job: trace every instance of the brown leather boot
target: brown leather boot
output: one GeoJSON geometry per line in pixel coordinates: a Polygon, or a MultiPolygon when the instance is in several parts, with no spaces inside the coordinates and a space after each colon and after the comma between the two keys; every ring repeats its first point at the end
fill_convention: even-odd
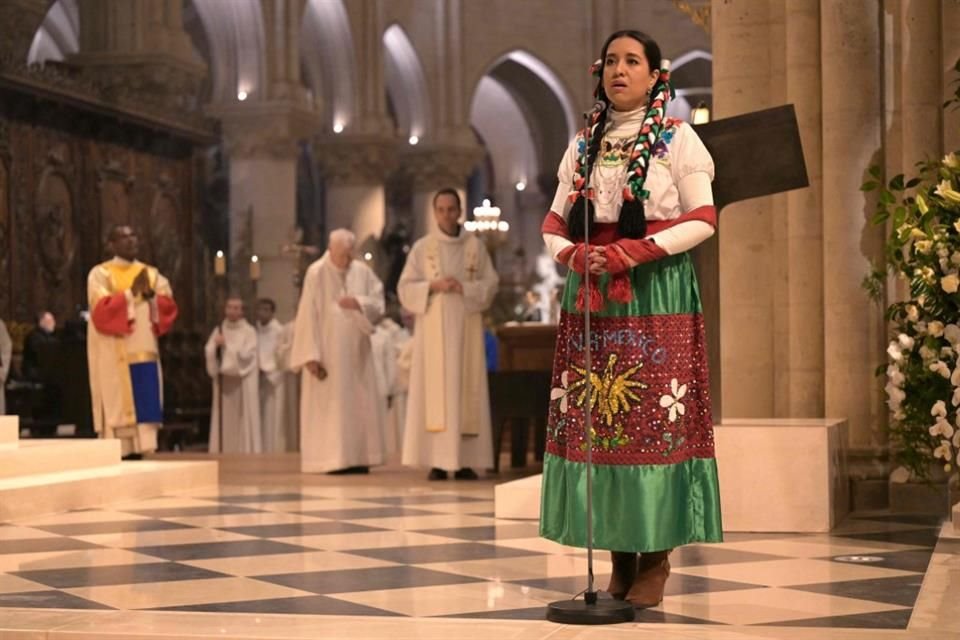
{"type": "Polygon", "coordinates": [[[665,584],[670,572],[668,557],[670,550],[656,552],[642,553],[639,560],[636,577],[625,598],[637,608],[655,607],[662,601],[664,592],[665,584]]]}
{"type": "Polygon", "coordinates": [[[614,598],[618,600],[623,600],[627,592],[635,579],[637,571],[637,554],[633,552],[623,552],[611,551],[611,559],[613,566],[612,574],[607,591],[614,598]]]}

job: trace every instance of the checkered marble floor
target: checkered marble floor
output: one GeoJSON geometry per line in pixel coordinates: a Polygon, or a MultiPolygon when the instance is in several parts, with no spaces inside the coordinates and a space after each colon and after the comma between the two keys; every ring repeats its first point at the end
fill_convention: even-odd
{"type": "MultiPolygon", "coordinates": [[[[161,611],[342,616],[543,620],[545,603],[575,595],[585,587],[585,552],[538,538],[536,523],[494,519],[491,484],[451,483],[412,487],[350,486],[346,479],[342,486],[222,487],[219,495],[172,496],[0,525],[0,608],[30,609],[161,611]]],[[[851,517],[831,535],[729,534],[721,545],[693,545],[676,550],[670,558],[673,569],[663,604],[637,613],[637,622],[690,625],[755,625],[879,629],[906,629],[940,530],[938,518],[881,514],[851,517]]],[[[606,552],[598,552],[595,562],[598,586],[605,586],[610,567],[606,552]]],[[[960,553],[960,541],[940,542],[939,553],[960,553]]]]}

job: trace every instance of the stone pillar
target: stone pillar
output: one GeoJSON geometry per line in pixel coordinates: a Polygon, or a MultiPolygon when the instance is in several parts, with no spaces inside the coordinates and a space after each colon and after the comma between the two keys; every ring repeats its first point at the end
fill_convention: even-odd
{"type": "Polygon", "coordinates": [[[368,136],[344,136],[327,136],[319,139],[315,144],[315,155],[321,172],[325,178],[325,196],[326,232],[339,228],[351,229],[356,235],[359,246],[371,238],[379,239],[383,232],[386,219],[385,192],[384,186],[387,175],[396,165],[396,141],[392,138],[368,136]]]}
{"type": "MultiPolygon", "coordinates": [[[[940,84],[942,92],[941,103],[952,98],[956,87],[953,83],[959,76],[954,66],[960,58],[960,31],[955,25],[960,24],[960,3],[954,2],[942,2],[941,6],[942,16],[940,28],[941,34],[941,68],[942,72],[940,84]]],[[[943,150],[950,151],[960,149],[960,110],[950,109],[943,113],[943,150]]]]}
{"type": "Polygon", "coordinates": [[[297,141],[307,137],[321,126],[315,114],[281,103],[249,102],[212,109],[221,118],[226,149],[230,164],[230,279],[232,287],[249,301],[256,297],[271,297],[277,302],[277,318],[285,322],[293,317],[298,294],[294,281],[297,265],[294,259],[281,253],[282,246],[290,241],[296,224],[297,141]],[[250,255],[258,255],[261,277],[254,288],[250,278],[250,255]]]}
{"type": "Polygon", "coordinates": [[[780,253],[785,279],[779,283],[783,292],[776,326],[775,343],[779,345],[775,379],[774,413],[776,417],[811,418],[824,416],[823,263],[821,137],[822,124],[820,36],[820,0],[792,0],[785,3],[785,98],[783,102],[795,105],[810,187],[790,192],[780,197],[785,204],[777,224],[784,236],[780,253]]]}
{"type": "Polygon", "coordinates": [[[291,46],[291,43],[299,43],[301,26],[306,0],[260,0],[265,34],[265,55],[267,62],[267,95],[269,100],[286,100],[296,104],[306,104],[306,90],[301,83],[300,74],[300,51],[298,46],[291,46]]]}
{"type": "Polygon", "coordinates": [[[940,10],[938,3],[921,0],[885,0],[885,22],[884,97],[886,134],[884,144],[886,152],[885,160],[888,177],[901,173],[911,177],[916,174],[915,163],[926,158],[939,158],[942,154],[942,101],[939,87],[942,81],[940,66],[941,47],[940,10]]]}
{"type": "Polygon", "coordinates": [[[466,193],[467,180],[483,157],[483,149],[476,145],[470,146],[446,145],[418,145],[417,150],[406,153],[403,160],[403,168],[410,176],[413,183],[413,238],[417,239],[436,229],[432,206],[433,196],[441,189],[450,187],[457,189],[461,196],[465,215],[467,206],[466,193]]]}
{"type": "Polygon", "coordinates": [[[77,3],[80,14],[79,52],[69,57],[69,62],[83,67],[83,73],[94,79],[108,98],[132,92],[176,111],[192,112],[198,110],[197,98],[202,80],[206,72],[205,65],[195,52],[189,37],[183,28],[181,0],[129,0],[122,2],[111,0],[86,0],[77,3]]]}
{"type": "Polygon", "coordinates": [[[828,416],[846,417],[849,421],[851,446],[855,448],[868,448],[879,442],[878,428],[887,418],[880,381],[874,374],[876,367],[884,362],[885,326],[882,315],[860,287],[863,277],[871,270],[871,260],[881,256],[885,230],[870,223],[875,203],[858,189],[869,166],[882,160],[882,122],[880,86],[881,52],[880,7],[870,0],[822,0],[821,5],[821,57],[828,64],[821,75],[823,103],[823,139],[831,142],[823,148],[822,164],[823,186],[823,237],[825,384],[825,411],[828,416]]]}
{"type": "MultiPolygon", "coordinates": [[[[721,372],[712,372],[713,376],[722,375],[722,404],[724,417],[770,417],[774,415],[774,302],[776,254],[774,248],[774,209],[770,198],[758,198],[726,207],[721,215],[719,230],[719,274],[721,372]]],[[[714,107],[716,119],[773,106],[771,98],[771,57],[782,42],[774,42],[771,35],[770,0],[714,1],[712,7],[714,107]]]]}

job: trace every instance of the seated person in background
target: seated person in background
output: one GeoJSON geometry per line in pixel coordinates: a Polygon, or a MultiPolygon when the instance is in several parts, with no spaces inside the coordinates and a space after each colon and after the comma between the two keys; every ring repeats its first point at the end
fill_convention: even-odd
{"type": "Polygon", "coordinates": [[[54,315],[49,311],[44,310],[38,314],[36,326],[27,336],[24,343],[21,372],[24,379],[35,382],[43,382],[44,378],[41,363],[45,358],[56,352],[60,345],[60,339],[56,332],[56,321],[54,315]]]}

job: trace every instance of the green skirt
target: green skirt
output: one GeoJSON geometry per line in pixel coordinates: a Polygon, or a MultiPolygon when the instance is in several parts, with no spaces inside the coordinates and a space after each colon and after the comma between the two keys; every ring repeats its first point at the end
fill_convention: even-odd
{"type": "MultiPolygon", "coordinates": [[[[696,542],[720,542],[722,532],[703,318],[695,273],[688,253],[637,266],[628,273],[632,297],[628,302],[606,302],[602,311],[591,314],[591,330],[593,541],[596,548],[620,551],[653,552],[696,542]]],[[[554,364],[542,490],[540,535],[565,545],[586,547],[586,454],[585,411],[587,404],[583,317],[576,304],[582,277],[571,271],[564,291],[554,364]]],[[[605,300],[609,276],[601,276],[596,283],[605,300]]]]}

